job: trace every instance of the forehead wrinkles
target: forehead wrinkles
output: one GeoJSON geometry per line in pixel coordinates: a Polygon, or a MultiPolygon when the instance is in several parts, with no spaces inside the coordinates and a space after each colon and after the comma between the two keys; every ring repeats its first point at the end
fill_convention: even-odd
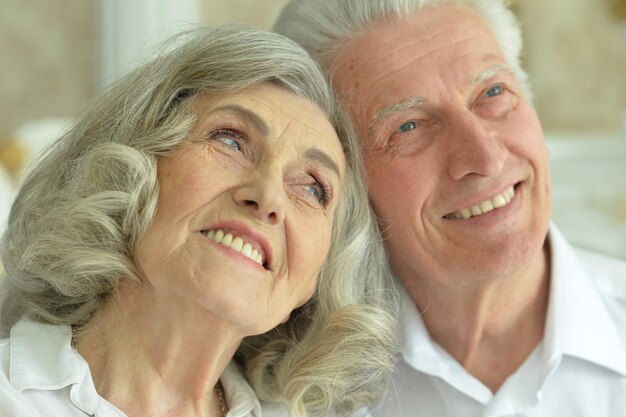
{"type": "Polygon", "coordinates": [[[271,134],[276,137],[280,137],[294,130],[305,136],[326,137],[335,133],[327,115],[314,103],[300,97],[297,98],[303,101],[303,106],[285,106],[285,103],[275,101],[260,97],[260,98],[267,106],[267,111],[266,116],[271,122],[273,128],[271,134]],[[306,104],[312,108],[305,108],[306,104]]]}
{"type": "Polygon", "coordinates": [[[419,81],[411,77],[411,71],[435,66],[433,75],[441,73],[438,68],[447,66],[453,62],[442,62],[438,59],[450,60],[475,53],[483,53],[482,46],[487,46],[492,53],[498,46],[494,43],[493,47],[488,46],[491,42],[484,43],[484,33],[485,25],[480,18],[465,17],[456,21],[447,20],[439,22],[441,15],[435,15],[433,19],[428,13],[415,15],[413,18],[388,21],[373,25],[367,33],[348,42],[335,57],[335,85],[347,101],[361,135],[372,125],[375,113],[386,105],[393,105],[394,101],[384,103],[382,97],[400,94],[395,102],[424,95],[425,91],[411,90],[411,86],[419,85],[419,81]],[[478,37],[482,42],[471,42],[478,37]],[[449,51],[455,49],[456,53],[449,51]]]}
{"type": "Polygon", "coordinates": [[[380,24],[364,35],[347,44],[343,49],[346,53],[349,64],[348,71],[367,82],[362,88],[372,87],[421,60],[434,56],[436,59],[442,49],[457,47],[462,48],[462,44],[478,35],[479,29],[479,22],[469,21],[463,21],[442,27],[437,26],[432,33],[428,27],[437,24],[429,22],[425,25],[421,25],[410,20],[400,20],[380,24]],[[370,51],[367,54],[361,51],[370,51]]]}
{"type": "Polygon", "coordinates": [[[204,103],[209,107],[198,114],[209,114],[217,110],[231,112],[235,115],[239,114],[246,122],[250,124],[266,139],[262,141],[273,156],[263,155],[272,158],[280,154],[298,154],[299,147],[310,148],[318,148],[329,155],[340,164],[344,159],[343,150],[334,128],[327,115],[317,104],[286,89],[271,85],[261,85],[240,92],[236,94],[226,94],[215,97],[206,96],[204,103]],[[247,112],[259,118],[261,122],[267,129],[258,129],[258,123],[251,122],[247,112]],[[240,111],[235,111],[232,109],[243,109],[243,117],[240,111]]]}
{"type": "Polygon", "coordinates": [[[271,155],[265,156],[272,159],[281,154],[288,154],[299,155],[298,146],[306,149],[302,155],[304,159],[318,163],[332,170],[339,178],[343,177],[345,159],[341,145],[334,128],[325,113],[314,103],[303,98],[302,105],[285,106],[285,103],[261,98],[267,105],[267,116],[270,120],[271,125],[269,135],[277,140],[270,140],[267,146],[272,149],[271,155]]]}

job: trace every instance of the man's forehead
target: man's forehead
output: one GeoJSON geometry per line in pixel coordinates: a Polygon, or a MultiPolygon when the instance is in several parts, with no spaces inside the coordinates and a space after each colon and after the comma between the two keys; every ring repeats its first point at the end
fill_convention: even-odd
{"type": "MultiPolygon", "coordinates": [[[[395,18],[373,24],[366,32],[345,44],[335,56],[334,83],[348,104],[357,125],[365,129],[377,120],[395,111],[419,106],[425,102],[425,92],[421,87],[411,91],[411,85],[419,86],[420,80],[437,74],[441,71],[447,72],[445,77],[454,76],[457,87],[470,87],[492,77],[499,72],[511,70],[506,67],[496,38],[481,16],[468,6],[448,5],[435,7],[428,7],[407,18],[395,18]],[[460,57],[473,55],[478,58],[470,68],[465,65],[456,65],[460,57]],[[454,72],[449,70],[456,67],[454,72]]],[[[425,87],[437,88],[430,81],[425,87]]]]}

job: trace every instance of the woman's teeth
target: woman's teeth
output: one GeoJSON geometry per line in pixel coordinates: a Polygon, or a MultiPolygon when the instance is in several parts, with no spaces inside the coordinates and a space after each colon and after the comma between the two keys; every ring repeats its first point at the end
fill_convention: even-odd
{"type": "Polygon", "coordinates": [[[233,236],[231,233],[225,233],[221,228],[216,230],[210,230],[207,232],[203,232],[204,235],[218,243],[220,243],[242,254],[259,264],[263,266],[263,255],[249,243],[244,241],[242,238],[233,236]]]}
{"type": "Polygon", "coordinates": [[[456,212],[448,214],[443,217],[450,219],[467,219],[487,213],[495,209],[506,206],[513,198],[515,194],[514,186],[511,186],[502,193],[471,207],[464,208],[456,212]]]}

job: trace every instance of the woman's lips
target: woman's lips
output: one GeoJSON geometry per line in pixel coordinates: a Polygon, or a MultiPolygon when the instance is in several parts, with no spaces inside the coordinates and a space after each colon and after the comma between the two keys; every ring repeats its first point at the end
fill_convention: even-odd
{"type": "Polygon", "coordinates": [[[216,242],[226,246],[235,251],[240,253],[260,265],[267,269],[265,252],[262,246],[256,242],[239,236],[235,233],[231,232],[225,232],[222,228],[214,229],[203,230],[201,233],[206,237],[216,242]]]}

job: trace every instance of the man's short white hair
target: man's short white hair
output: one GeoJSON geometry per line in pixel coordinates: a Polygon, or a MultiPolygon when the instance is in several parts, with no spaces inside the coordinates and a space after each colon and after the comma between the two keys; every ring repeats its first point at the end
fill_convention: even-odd
{"type": "Polygon", "coordinates": [[[275,31],[294,40],[304,47],[307,51],[325,67],[327,73],[332,73],[331,63],[347,41],[364,33],[370,25],[390,18],[407,17],[424,8],[444,4],[466,5],[475,10],[485,21],[492,31],[499,45],[504,58],[516,76],[523,90],[529,99],[531,95],[527,80],[527,76],[521,66],[522,37],[519,24],[515,16],[507,6],[505,0],[291,0],[283,10],[274,26],[275,31]]]}

